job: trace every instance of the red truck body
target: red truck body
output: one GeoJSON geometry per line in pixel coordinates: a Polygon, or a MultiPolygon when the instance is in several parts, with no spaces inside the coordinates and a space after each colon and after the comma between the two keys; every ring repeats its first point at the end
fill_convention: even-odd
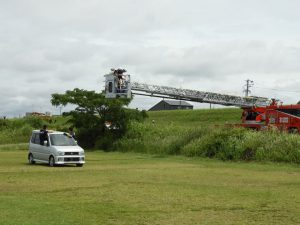
{"type": "Polygon", "coordinates": [[[269,105],[271,106],[263,107],[244,108],[242,116],[242,124],[239,126],[256,130],[260,130],[277,129],[281,131],[285,131],[293,133],[298,132],[299,134],[300,128],[300,104],[294,105],[279,105],[274,101],[269,105]]]}

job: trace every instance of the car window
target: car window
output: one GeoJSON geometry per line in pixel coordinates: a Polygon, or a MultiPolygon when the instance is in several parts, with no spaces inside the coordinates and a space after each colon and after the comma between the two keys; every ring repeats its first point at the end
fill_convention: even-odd
{"type": "Polygon", "coordinates": [[[40,144],[40,141],[39,134],[35,133],[32,135],[32,143],[36,144],[40,144]]]}
{"type": "Polygon", "coordinates": [[[31,141],[30,139],[31,143],[36,143],[34,142],[35,138],[35,134],[33,133],[31,137],[31,141]]]}
{"type": "Polygon", "coordinates": [[[35,141],[36,144],[40,144],[40,134],[36,134],[35,141]]]}
{"type": "Polygon", "coordinates": [[[69,135],[65,133],[63,134],[51,134],[50,137],[51,145],[58,146],[75,146],[77,145],[74,139],[69,135]]]}

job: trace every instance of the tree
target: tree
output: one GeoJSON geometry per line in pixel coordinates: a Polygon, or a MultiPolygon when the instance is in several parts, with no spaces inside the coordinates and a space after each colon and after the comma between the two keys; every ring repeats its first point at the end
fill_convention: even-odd
{"type": "Polygon", "coordinates": [[[106,99],[103,93],[96,93],[95,91],[91,91],[75,88],[76,89],[66,91],[65,94],[60,94],[56,93],[52,95],[51,103],[55,106],[66,106],[68,103],[77,107],[67,114],[72,116],[71,123],[76,127],[78,140],[82,146],[90,148],[95,147],[95,142],[99,141],[108,140],[104,143],[111,143],[111,139],[119,138],[126,132],[128,123],[131,118],[127,114],[124,108],[126,106],[130,103],[131,99],[106,99]],[[110,127],[107,127],[108,123],[110,127]]]}

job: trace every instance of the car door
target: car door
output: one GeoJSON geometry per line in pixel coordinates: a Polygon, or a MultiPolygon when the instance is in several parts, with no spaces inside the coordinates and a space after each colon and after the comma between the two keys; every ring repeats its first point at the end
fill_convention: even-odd
{"type": "Polygon", "coordinates": [[[39,133],[34,133],[32,136],[32,137],[30,145],[30,150],[33,155],[33,158],[39,160],[41,160],[40,142],[39,133]]]}
{"type": "Polygon", "coordinates": [[[51,154],[50,149],[51,149],[49,143],[50,143],[49,141],[49,137],[47,134],[47,144],[42,143],[45,145],[40,145],[41,159],[45,161],[48,161],[50,156],[50,152],[51,154]]]}

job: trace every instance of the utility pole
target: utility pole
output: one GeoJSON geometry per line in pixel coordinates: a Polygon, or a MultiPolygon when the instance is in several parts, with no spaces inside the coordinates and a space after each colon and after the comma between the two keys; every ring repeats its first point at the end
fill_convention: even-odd
{"type": "Polygon", "coordinates": [[[248,97],[251,92],[250,88],[253,87],[254,83],[255,82],[249,79],[248,80],[247,78],[246,83],[244,87],[244,91],[242,92],[245,92],[245,97],[248,97]]]}

